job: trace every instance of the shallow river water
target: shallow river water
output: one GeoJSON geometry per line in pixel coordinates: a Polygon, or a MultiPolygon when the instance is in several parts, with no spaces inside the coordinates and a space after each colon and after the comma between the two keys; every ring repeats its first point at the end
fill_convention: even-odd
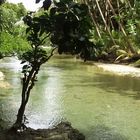
{"type": "MultiPolygon", "coordinates": [[[[118,76],[112,73],[103,71],[103,70],[89,63],[88,64],[68,57],[57,57],[51,59],[48,64],[43,65],[40,72],[38,76],[38,81],[31,94],[31,97],[26,109],[26,116],[29,122],[28,126],[35,128],[48,128],[53,126],[61,121],[67,121],[71,122],[73,127],[77,128],[81,132],[85,134],[87,140],[140,140],[140,79],[128,76],[118,76]]],[[[17,111],[20,103],[21,85],[20,77],[21,77],[20,71],[21,67],[18,60],[9,58],[0,61],[0,69],[5,75],[5,81],[9,83],[11,86],[7,88],[0,88],[0,124],[4,127],[10,126],[16,118],[17,111]]]]}

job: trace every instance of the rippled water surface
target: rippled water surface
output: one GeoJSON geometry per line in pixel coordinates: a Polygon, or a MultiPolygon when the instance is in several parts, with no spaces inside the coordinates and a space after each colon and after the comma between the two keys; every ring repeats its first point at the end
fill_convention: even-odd
{"type": "MultiPolygon", "coordinates": [[[[32,92],[30,100],[26,110],[26,115],[28,119],[30,127],[38,128],[51,127],[61,121],[70,121],[74,127],[78,129],[86,135],[86,140],[140,140],[140,78],[133,78],[129,76],[118,76],[102,70],[93,65],[89,64],[70,58],[61,57],[57,57],[51,59],[48,63],[43,66],[38,76],[38,81],[32,92]]],[[[0,69],[5,75],[5,81],[10,83],[11,87],[7,88],[1,88],[0,95],[0,121],[1,125],[6,126],[11,125],[14,120],[15,120],[18,107],[20,103],[21,90],[20,71],[21,67],[19,63],[16,59],[7,58],[6,60],[0,62],[0,69]]]]}

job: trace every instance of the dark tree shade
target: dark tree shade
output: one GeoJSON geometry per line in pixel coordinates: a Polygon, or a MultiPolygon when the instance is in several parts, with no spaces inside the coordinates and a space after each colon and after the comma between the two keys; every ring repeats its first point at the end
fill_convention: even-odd
{"type": "Polygon", "coordinates": [[[41,0],[36,0],[36,3],[39,3],[40,1],[41,0]]]}
{"type": "Polygon", "coordinates": [[[44,10],[48,10],[51,5],[52,1],[50,0],[46,0],[43,2],[43,6],[44,10]]]}
{"type": "Polygon", "coordinates": [[[4,0],[0,0],[0,5],[4,3],[6,1],[4,0]]]}

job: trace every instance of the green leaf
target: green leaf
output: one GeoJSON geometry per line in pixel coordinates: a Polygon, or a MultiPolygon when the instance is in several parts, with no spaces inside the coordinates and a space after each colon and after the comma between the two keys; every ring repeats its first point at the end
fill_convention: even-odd
{"type": "Polygon", "coordinates": [[[31,29],[29,26],[26,30],[26,35],[31,29]]]}
{"type": "Polygon", "coordinates": [[[29,67],[29,65],[25,65],[21,68],[24,70],[28,69],[29,67]]]}
{"type": "Polygon", "coordinates": [[[48,10],[50,8],[52,1],[50,0],[46,0],[43,2],[43,6],[44,10],[48,10]]]}
{"type": "Polygon", "coordinates": [[[125,3],[125,0],[119,0],[122,2],[120,3],[125,3]]]}
{"type": "Polygon", "coordinates": [[[23,64],[27,62],[24,60],[23,61],[22,60],[20,64],[23,64]]]}
{"type": "Polygon", "coordinates": [[[40,1],[41,0],[36,0],[36,3],[39,3],[40,1]]]}
{"type": "Polygon", "coordinates": [[[57,8],[55,7],[53,8],[51,8],[50,12],[50,16],[56,15],[55,14],[57,10],[57,8]]]}

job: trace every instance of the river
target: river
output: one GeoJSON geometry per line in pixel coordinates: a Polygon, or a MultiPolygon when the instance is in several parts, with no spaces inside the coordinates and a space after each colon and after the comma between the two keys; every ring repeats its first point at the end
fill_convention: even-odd
{"type": "MultiPolygon", "coordinates": [[[[31,94],[31,97],[27,106],[26,111],[26,116],[29,122],[27,125],[36,129],[39,128],[48,128],[53,126],[61,121],[67,121],[71,122],[73,127],[77,128],[80,132],[84,133],[86,137],[86,140],[140,140],[140,79],[134,77],[128,76],[116,75],[113,73],[107,72],[89,63],[85,63],[81,61],[68,57],[54,57],[47,63],[43,65],[38,76],[38,80],[31,94]]],[[[20,71],[21,69],[20,63],[17,59],[6,58],[5,60],[1,60],[0,64],[0,70],[4,73],[5,77],[5,81],[9,83],[11,86],[7,88],[1,88],[0,95],[0,124],[4,127],[10,126],[14,122],[16,118],[17,111],[20,103],[21,91],[21,83],[20,79],[21,75],[20,71]]]]}

